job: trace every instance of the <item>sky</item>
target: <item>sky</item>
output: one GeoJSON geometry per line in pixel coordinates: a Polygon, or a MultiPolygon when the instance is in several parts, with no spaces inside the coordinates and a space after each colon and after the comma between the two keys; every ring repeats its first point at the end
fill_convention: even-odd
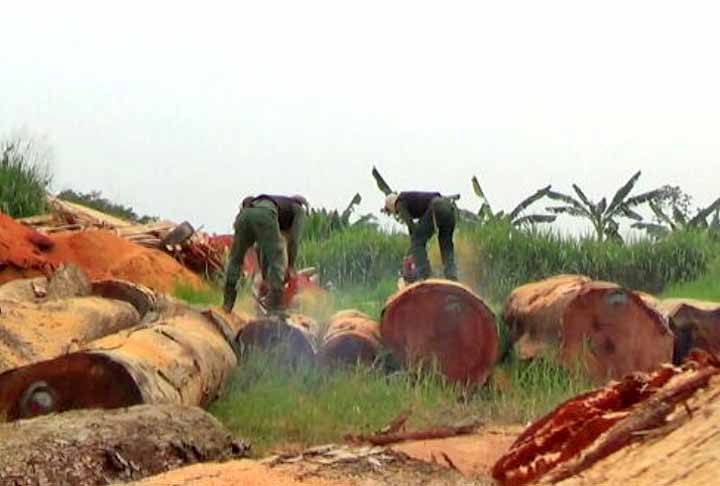
{"type": "MultiPolygon", "coordinates": [[[[369,172],[375,164],[395,189],[461,193],[460,206],[476,211],[480,206],[469,181],[476,174],[495,209],[511,209],[519,200],[547,184],[565,193],[577,182],[592,199],[609,196],[638,169],[644,171],[636,190],[643,191],[665,184],[679,185],[704,206],[720,196],[717,180],[720,167],[720,34],[717,2],[611,1],[452,2],[392,1],[117,2],[35,1],[3,2],[0,32],[0,134],[20,129],[44,136],[53,148],[54,189],[101,190],[105,196],[134,207],[139,212],[192,223],[214,232],[229,232],[242,197],[257,193],[301,193],[316,207],[344,207],[356,191],[364,197],[359,213],[378,211],[384,201],[369,172]]],[[[559,227],[576,231],[583,228],[563,218],[559,227]]]]}

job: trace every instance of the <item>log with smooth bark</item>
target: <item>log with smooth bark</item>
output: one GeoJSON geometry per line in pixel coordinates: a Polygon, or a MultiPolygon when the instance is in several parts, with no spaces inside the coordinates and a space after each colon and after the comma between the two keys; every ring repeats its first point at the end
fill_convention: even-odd
{"type": "Polygon", "coordinates": [[[13,420],[53,412],[84,408],[115,408],[139,404],[177,404],[206,406],[217,397],[231,370],[237,363],[233,349],[216,327],[198,312],[187,311],[158,322],[151,326],[109,336],[89,344],[86,349],[43,362],[9,371],[0,376],[0,419],[13,420]]]}
{"type": "Polygon", "coordinates": [[[0,301],[0,373],[7,370],[56,357],[84,346],[91,341],[136,325],[139,321],[139,315],[132,306],[124,302],[93,297],[81,297],[40,303],[0,301]]]}
{"type": "Polygon", "coordinates": [[[510,329],[510,338],[520,359],[530,359],[542,356],[556,358],[560,363],[572,368],[580,364],[590,376],[599,381],[610,378],[617,378],[634,371],[649,371],[672,360],[673,336],[666,319],[637,293],[613,283],[596,281],[577,275],[562,275],[515,288],[504,307],[504,319],[510,329]]]}
{"type": "Polygon", "coordinates": [[[335,314],[329,319],[329,323],[318,352],[318,362],[329,364],[335,362],[354,364],[358,362],[372,363],[378,355],[381,347],[379,323],[375,321],[365,314],[355,310],[345,310],[335,314]]]}
{"type": "Polygon", "coordinates": [[[498,348],[498,335],[495,317],[483,300],[462,284],[444,280],[431,279],[408,286],[389,298],[382,312],[381,333],[383,341],[401,362],[414,366],[418,364],[431,364],[436,361],[440,370],[451,380],[479,385],[485,382],[497,358],[498,348]]]}
{"type": "Polygon", "coordinates": [[[246,453],[243,444],[235,441],[227,429],[214,418],[197,407],[167,406],[141,406],[113,411],[78,411],[21,421],[11,424],[0,424],[0,484],[11,486],[38,486],[42,485],[71,486],[105,485],[109,482],[139,479],[200,461],[214,461],[237,457],[246,453]]]}

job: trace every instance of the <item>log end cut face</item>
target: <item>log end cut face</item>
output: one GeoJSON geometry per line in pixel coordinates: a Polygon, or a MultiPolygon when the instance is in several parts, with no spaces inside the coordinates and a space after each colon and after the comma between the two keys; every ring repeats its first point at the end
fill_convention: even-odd
{"type": "Polygon", "coordinates": [[[384,308],[381,325],[381,333],[383,341],[401,361],[411,365],[436,361],[441,371],[452,380],[476,384],[484,384],[497,357],[498,347],[498,334],[494,315],[481,299],[464,285],[444,280],[427,280],[409,286],[390,297],[384,308]]]}
{"type": "Polygon", "coordinates": [[[699,301],[690,299],[667,299],[660,304],[667,314],[670,321],[670,325],[675,335],[675,347],[673,361],[677,364],[681,363],[693,348],[703,349],[720,356],[720,303],[699,301]]]}
{"type": "Polygon", "coordinates": [[[90,353],[76,353],[12,370],[0,375],[0,420],[9,421],[75,409],[98,408],[110,409],[129,406],[142,403],[141,393],[134,380],[123,367],[104,356],[90,353]]]}
{"type": "Polygon", "coordinates": [[[371,363],[375,360],[381,348],[379,324],[363,313],[353,310],[346,310],[337,313],[331,317],[318,354],[319,362],[324,364],[337,363],[354,364],[358,362],[371,363]]]}
{"type": "Polygon", "coordinates": [[[665,363],[671,362],[673,350],[673,336],[664,318],[633,292],[610,283],[594,282],[588,285],[566,306],[562,319],[561,338],[561,359],[565,365],[571,367],[578,364],[578,359],[593,378],[602,381],[608,378],[618,378],[635,371],[650,371],[665,363]]]}
{"type": "Polygon", "coordinates": [[[241,345],[242,349],[275,350],[282,354],[286,354],[289,360],[293,363],[313,360],[315,353],[311,336],[308,330],[301,325],[289,321],[285,322],[273,319],[259,319],[248,322],[239,332],[236,340],[241,345]]]}

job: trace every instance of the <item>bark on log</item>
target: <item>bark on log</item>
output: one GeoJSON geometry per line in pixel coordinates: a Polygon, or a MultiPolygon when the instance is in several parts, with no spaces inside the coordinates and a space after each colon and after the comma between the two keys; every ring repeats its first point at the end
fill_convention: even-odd
{"type": "Polygon", "coordinates": [[[109,336],[89,344],[86,349],[50,360],[10,371],[0,375],[0,419],[13,420],[49,413],[84,408],[115,408],[139,404],[176,404],[206,406],[217,397],[230,371],[237,363],[233,350],[217,328],[199,313],[187,311],[183,314],[160,321],[155,325],[109,336]]]}
{"type": "Polygon", "coordinates": [[[390,297],[382,311],[381,332],[383,341],[401,361],[410,365],[421,363],[428,364],[436,359],[441,371],[452,380],[481,385],[485,382],[496,360],[498,351],[498,336],[495,316],[483,301],[468,288],[460,284],[443,280],[428,280],[408,286],[390,297]]]}
{"type": "Polygon", "coordinates": [[[504,318],[510,330],[510,337],[520,358],[527,359],[544,356],[552,357],[571,369],[580,364],[591,377],[601,382],[609,378],[617,378],[634,371],[649,371],[672,360],[673,336],[664,317],[644,301],[639,294],[613,283],[594,281],[582,276],[572,275],[562,275],[518,287],[512,292],[505,305],[504,318]]]}
{"type": "Polygon", "coordinates": [[[311,331],[312,323],[306,316],[292,315],[283,321],[273,318],[262,318],[249,321],[239,332],[236,339],[243,353],[253,348],[264,351],[274,350],[287,357],[288,364],[294,365],[303,362],[309,362],[315,358],[315,346],[313,336],[311,331]]]}
{"type": "Polygon", "coordinates": [[[657,309],[667,317],[671,329],[675,336],[675,343],[673,357],[673,362],[680,365],[686,357],[693,348],[702,349],[720,355],[720,303],[695,300],[691,299],[667,299],[656,302],[657,309]]]}
{"type": "Polygon", "coordinates": [[[113,299],[129,303],[137,310],[141,318],[145,317],[149,312],[158,311],[158,300],[154,292],[148,288],[142,285],[118,279],[107,279],[92,281],[92,294],[101,297],[108,299],[113,299]]]}
{"type": "Polygon", "coordinates": [[[136,325],[139,321],[139,315],[133,307],[124,302],[93,297],[84,297],[40,303],[0,301],[0,373],[10,369],[55,357],[83,346],[91,341],[136,325]]]}
{"type": "Polygon", "coordinates": [[[176,406],[139,406],[115,411],[78,411],[21,421],[11,424],[0,424],[0,484],[7,486],[81,486],[104,485],[109,482],[139,479],[200,461],[216,461],[244,455],[244,445],[234,441],[230,433],[213,417],[197,408],[176,406]]]}
{"type": "Polygon", "coordinates": [[[371,363],[375,360],[381,347],[379,324],[363,313],[353,310],[346,310],[336,313],[331,317],[318,353],[318,359],[320,363],[327,364],[340,362],[354,364],[358,362],[371,363]]]}

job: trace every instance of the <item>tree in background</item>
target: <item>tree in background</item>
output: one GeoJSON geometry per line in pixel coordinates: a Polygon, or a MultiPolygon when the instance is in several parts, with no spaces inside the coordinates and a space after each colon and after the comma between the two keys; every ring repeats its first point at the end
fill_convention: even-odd
{"type": "Polygon", "coordinates": [[[709,229],[720,232],[720,197],[704,208],[698,208],[695,214],[691,215],[692,197],[683,192],[679,187],[666,185],[660,189],[660,195],[654,200],[648,203],[654,215],[654,222],[635,222],[632,227],[644,230],[651,236],[658,238],[666,236],[672,232],[695,229],[709,229]]]}
{"type": "Polygon", "coordinates": [[[480,223],[489,223],[493,222],[506,221],[517,227],[525,225],[532,225],[540,223],[550,223],[555,221],[557,216],[555,215],[537,214],[521,215],[527,208],[537,201],[548,195],[552,186],[550,185],[538,190],[533,194],[522,201],[511,211],[508,214],[503,211],[494,212],[478,181],[477,177],[473,176],[472,181],[473,189],[475,193],[482,201],[482,205],[478,213],[480,223]]]}
{"type": "Polygon", "coordinates": [[[359,226],[363,225],[372,226],[376,226],[376,219],[374,215],[368,214],[362,216],[352,224],[350,221],[351,216],[357,206],[363,201],[358,192],[351,200],[345,210],[341,214],[336,210],[328,210],[324,208],[316,209],[312,209],[309,214],[303,227],[304,237],[311,239],[325,239],[329,237],[332,232],[339,231],[354,226],[359,226]]]}
{"type": "Polygon", "coordinates": [[[615,194],[609,204],[604,196],[599,202],[592,202],[576,184],[571,185],[579,198],[549,190],[547,196],[551,199],[563,202],[564,206],[547,207],[548,211],[558,214],[565,214],[586,219],[592,224],[598,240],[611,240],[622,241],[619,231],[619,218],[628,218],[640,222],[644,218],[633,209],[659,198],[662,193],[661,189],[652,190],[633,197],[629,197],[642,172],[638,170],[615,194]]]}
{"type": "Polygon", "coordinates": [[[158,219],[157,218],[145,215],[140,217],[131,207],[113,202],[102,196],[101,191],[93,191],[86,193],[78,192],[68,189],[61,191],[57,196],[59,199],[78,204],[97,210],[106,214],[120,218],[129,221],[145,224],[158,219]]]}
{"type": "Polygon", "coordinates": [[[0,211],[16,218],[26,217],[44,213],[47,208],[47,191],[52,180],[50,165],[52,158],[52,150],[45,139],[22,132],[16,135],[0,140],[0,211]]]}

